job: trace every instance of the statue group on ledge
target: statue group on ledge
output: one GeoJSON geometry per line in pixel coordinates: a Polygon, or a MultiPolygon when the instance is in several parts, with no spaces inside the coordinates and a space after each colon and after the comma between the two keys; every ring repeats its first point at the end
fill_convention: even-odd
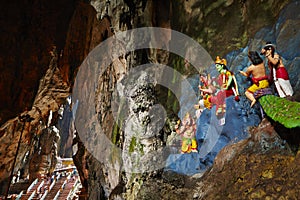
{"type": "MultiPolygon", "coordinates": [[[[248,51],[248,57],[251,63],[252,64],[243,71],[238,72],[247,78],[251,78],[253,84],[245,91],[245,95],[250,101],[250,107],[253,107],[259,97],[263,95],[270,94],[270,86],[274,84],[279,97],[285,98],[293,95],[293,90],[289,80],[288,73],[283,64],[282,59],[275,51],[275,45],[269,42],[267,42],[265,46],[261,49],[260,55],[257,51],[248,51]],[[268,75],[265,68],[264,60],[260,57],[263,55],[267,58],[268,66],[270,72],[268,75]]],[[[238,85],[234,73],[227,69],[227,60],[218,56],[217,55],[215,62],[215,66],[219,74],[217,77],[211,79],[210,74],[201,73],[199,77],[200,81],[199,88],[201,99],[198,104],[194,106],[196,110],[196,116],[199,117],[203,109],[210,109],[216,105],[216,109],[215,113],[219,121],[219,125],[225,125],[226,101],[225,103],[226,97],[235,96],[234,100],[239,101],[239,96],[238,85]]],[[[196,126],[195,120],[187,113],[182,122],[179,121],[175,128],[177,133],[182,136],[182,146],[181,153],[197,152],[197,143],[195,138],[196,126]]]]}

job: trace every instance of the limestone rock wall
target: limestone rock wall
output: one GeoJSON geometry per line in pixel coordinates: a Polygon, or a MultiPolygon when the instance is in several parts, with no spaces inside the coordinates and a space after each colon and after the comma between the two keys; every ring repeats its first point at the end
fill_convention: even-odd
{"type": "Polygon", "coordinates": [[[75,4],[79,1],[73,0],[51,1],[40,1],[36,0],[30,1],[20,1],[15,0],[7,2],[2,1],[0,4],[1,15],[0,26],[2,27],[0,45],[1,45],[0,68],[1,72],[0,85],[0,125],[8,120],[15,117],[24,111],[30,109],[36,96],[39,85],[39,80],[44,76],[49,65],[50,56],[48,52],[52,50],[52,45],[56,45],[58,53],[64,48],[66,39],[66,34],[68,30],[71,17],[74,11],[75,4]]]}
{"type": "Polygon", "coordinates": [[[57,128],[55,127],[57,115],[57,111],[64,102],[69,93],[69,88],[63,80],[57,65],[58,56],[53,48],[52,57],[48,69],[44,77],[40,81],[40,86],[36,97],[33,104],[32,108],[26,111],[22,112],[19,116],[8,121],[0,127],[1,136],[0,140],[1,146],[1,168],[0,172],[1,176],[0,183],[2,187],[0,192],[4,194],[8,185],[10,178],[11,171],[14,169],[13,174],[16,175],[19,170],[22,171],[20,178],[25,179],[29,174],[29,179],[32,180],[43,175],[53,172],[56,163],[57,151],[57,144],[59,137],[57,128]],[[17,152],[17,148],[20,143],[20,147],[17,152]],[[15,165],[13,166],[15,157],[16,159],[15,165]]]}
{"type": "Polygon", "coordinates": [[[187,34],[200,43],[212,56],[214,58],[218,55],[223,56],[232,51],[247,45],[248,39],[253,37],[257,31],[263,27],[272,25],[276,20],[282,8],[290,2],[289,0],[281,1],[275,1],[271,0],[263,1],[259,1],[243,0],[245,1],[232,0],[228,1],[224,0],[220,0],[212,2],[208,1],[193,0],[185,1],[173,1],[172,28],[187,34]]]}
{"type": "Polygon", "coordinates": [[[196,187],[198,191],[198,199],[221,199],[228,198],[251,199],[272,198],[276,199],[283,198],[297,198],[299,195],[299,187],[296,183],[299,176],[299,152],[295,155],[291,150],[285,141],[280,138],[274,128],[269,121],[265,119],[260,125],[251,131],[251,138],[226,147],[219,153],[211,170],[206,173],[196,187]]]}
{"type": "MultiPolygon", "coordinates": [[[[0,182],[3,193],[7,184],[19,137],[22,131],[21,146],[16,164],[16,170],[23,169],[33,178],[42,173],[51,172],[55,159],[56,144],[58,139],[55,127],[59,109],[71,93],[78,69],[90,51],[100,43],[117,32],[144,26],[154,26],[178,30],[197,40],[212,56],[225,54],[233,50],[246,46],[248,41],[261,27],[273,25],[282,9],[289,1],[231,1],[219,0],[214,2],[197,0],[164,1],[130,0],[102,0],[80,1],[64,0],[62,1],[16,1],[2,2],[0,7],[3,18],[0,22],[4,30],[1,41],[0,68],[1,72],[0,87],[1,100],[0,109],[0,161],[0,182]],[[33,119],[29,122],[22,122],[17,116],[30,115],[33,119]],[[44,147],[47,140],[53,141],[44,147]],[[36,150],[43,146],[41,153],[36,150]]],[[[79,148],[73,158],[81,177],[81,181],[89,199],[145,199],[155,197],[162,199],[190,198],[204,198],[214,196],[210,189],[219,186],[213,183],[214,170],[201,179],[187,177],[157,170],[153,173],[137,174],[129,173],[130,169],[124,172],[120,169],[111,170],[110,166],[95,159],[88,151],[77,135],[73,143],[79,148]]],[[[157,102],[157,97],[161,97],[153,87],[144,84],[143,80],[139,80],[139,85],[131,88],[128,116],[137,118],[134,122],[147,137],[139,141],[130,134],[129,122],[126,129],[119,129],[114,122],[111,107],[112,90],[130,69],[146,62],[168,64],[170,53],[157,50],[142,50],[125,55],[106,67],[106,71],[98,80],[98,89],[95,93],[94,101],[98,120],[108,137],[119,147],[130,153],[140,151],[139,159],[147,159],[146,154],[153,147],[159,149],[165,141],[162,135],[150,135],[148,120],[152,104],[157,102]],[[133,109],[136,103],[151,106],[133,109]]],[[[290,169],[286,164],[285,170],[296,169],[299,156],[294,157],[284,148],[287,157],[282,158],[282,153],[274,152],[274,157],[267,162],[271,163],[277,157],[289,161],[296,160],[290,169]]],[[[273,176],[272,168],[261,175],[262,180],[272,180],[273,176]]],[[[257,192],[250,188],[247,195],[259,195],[264,196],[266,190],[262,189],[257,192]]],[[[238,184],[243,182],[245,176],[232,174],[237,177],[234,188],[240,188],[238,184]]],[[[216,161],[218,169],[233,169],[220,161],[216,161]]],[[[251,139],[242,145],[242,151],[248,153],[246,146],[253,147],[251,139]]],[[[251,161],[257,168],[257,177],[260,166],[254,161],[262,158],[253,156],[251,161]]],[[[281,24],[285,28],[292,28],[295,22],[289,21],[281,24]]],[[[247,159],[241,154],[234,155],[240,155],[234,163],[237,168],[239,162],[247,159]]],[[[277,32],[277,38],[287,38],[287,32],[277,32]]],[[[291,65],[290,69],[295,70],[298,62],[297,58],[291,65]]],[[[276,186],[276,191],[283,191],[287,194],[289,190],[276,186]]],[[[124,154],[124,163],[132,163],[128,156],[124,154]]],[[[220,191],[222,195],[230,197],[230,191],[220,191]]],[[[296,76],[292,76],[294,85],[299,85],[296,76]]],[[[280,40],[279,44],[284,52],[284,40],[280,40]]],[[[168,96],[163,96],[162,101],[168,102],[168,96]]],[[[232,158],[233,153],[223,157],[232,158]]],[[[85,77],[88,78],[90,72],[86,72],[85,77]]],[[[286,54],[289,58],[296,55],[286,54]]],[[[166,36],[167,42],[172,36],[166,36]]],[[[223,172],[216,174],[223,177],[223,172]]]]}
{"type": "MultiPolygon", "coordinates": [[[[131,131],[127,127],[119,128],[115,123],[112,111],[113,110],[112,99],[113,92],[116,87],[118,82],[122,85],[120,82],[126,73],[132,68],[143,63],[152,62],[160,62],[167,63],[168,59],[168,53],[158,51],[154,51],[142,50],[144,51],[131,52],[127,55],[123,55],[107,66],[102,66],[106,69],[97,80],[98,84],[95,96],[95,100],[90,100],[87,93],[86,99],[94,103],[98,119],[105,134],[111,140],[119,147],[126,152],[135,152],[137,147],[142,145],[140,140],[133,142],[131,131]]],[[[142,180],[139,176],[132,176],[132,171],[130,163],[134,161],[126,160],[129,155],[122,155],[123,161],[110,164],[109,162],[101,162],[94,157],[86,150],[82,144],[78,143],[81,149],[80,153],[85,155],[80,158],[78,157],[79,153],[75,155],[75,159],[79,166],[83,166],[82,175],[82,181],[86,187],[89,198],[94,199],[99,197],[116,199],[121,198],[135,198],[137,192],[139,187],[138,183],[142,180]],[[128,171],[123,172],[122,166],[121,162],[124,162],[123,166],[128,165],[128,171]]],[[[114,32],[127,30],[135,27],[148,26],[157,26],[170,27],[170,2],[134,1],[136,2],[124,1],[92,1],[91,4],[95,7],[99,21],[107,20],[108,24],[106,33],[108,37],[114,32]],[[157,12],[152,11],[157,8],[159,8],[157,12]],[[168,13],[162,14],[163,11],[168,13]]],[[[145,134],[149,133],[147,118],[147,111],[137,111],[133,108],[136,100],[142,105],[150,105],[142,110],[149,110],[156,100],[154,88],[149,88],[142,78],[139,83],[140,88],[133,85],[127,86],[130,94],[127,94],[126,98],[132,98],[133,92],[139,100],[132,99],[133,102],[127,105],[128,115],[137,117],[137,121],[130,125],[145,127],[140,129],[145,134]]],[[[161,142],[158,135],[158,139],[150,138],[149,141],[145,141],[150,147],[145,147],[142,151],[146,153],[154,144],[158,149],[161,142]]],[[[119,51],[125,47],[119,46],[112,46],[113,51],[119,51]]],[[[77,77],[79,80],[84,82],[84,77],[77,77]]],[[[120,123],[129,124],[129,122],[121,120],[120,123]]],[[[114,110],[123,109],[115,106],[114,110]]],[[[112,160],[120,158],[112,156],[112,160]]],[[[90,72],[84,72],[87,77],[90,72]]],[[[134,37],[130,39],[134,42],[134,37]]],[[[144,159],[148,159],[146,155],[144,159]]],[[[119,87],[126,87],[124,85],[119,87]]]]}

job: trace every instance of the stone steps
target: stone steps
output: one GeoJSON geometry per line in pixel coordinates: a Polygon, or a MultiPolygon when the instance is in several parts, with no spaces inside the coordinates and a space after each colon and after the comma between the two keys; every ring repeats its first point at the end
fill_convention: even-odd
{"type": "Polygon", "coordinates": [[[64,176],[62,177],[54,183],[56,184],[51,189],[45,198],[46,199],[56,199],[54,198],[58,195],[56,194],[62,190],[62,184],[63,186],[65,179],[66,181],[66,177],[64,176]]]}
{"type": "Polygon", "coordinates": [[[51,177],[41,179],[37,179],[30,184],[30,186],[28,182],[26,188],[24,184],[16,184],[11,188],[14,190],[18,190],[18,199],[25,200],[29,200],[27,199],[33,200],[37,199],[42,200],[60,200],[73,199],[77,192],[80,185],[80,180],[77,174],[69,171],[70,169],[60,172],[56,172],[56,174],[51,177]]]}
{"type": "Polygon", "coordinates": [[[78,179],[74,177],[70,177],[72,178],[68,179],[65,185],[63,190],[59,196],[58,200],[64,200],[68,199],[69,196],[72,196],[70,194],[74,188],[78,179]]]}
{"type": "Polygon", "coordinates": [[[26,200],[34,198],[36,196],[37,192],[38,189],[43,186],[44,182],[44,180],[40,180],[36,179],[29,187],[26,192],[26,194],[22,195],[20,199],[22,200],[26,200]]]}

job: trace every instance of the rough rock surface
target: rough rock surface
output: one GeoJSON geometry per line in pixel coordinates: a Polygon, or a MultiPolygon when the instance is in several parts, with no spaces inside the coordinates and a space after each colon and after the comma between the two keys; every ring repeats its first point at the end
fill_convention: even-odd
{"type": "Polygon", "coordinates": [[[20,114],[20,116],[7,121],[1,128],[1,155],[1,168],[0,172],[1,176],[1,193],[4,193],[8,185],[9,175],[13,168],[13,161],[16,155],[17,157],[16,163],[14,167],[14,175],[20,170],[23,171],[20,178],[25,178],[28,174],[31,181],[44,174],[50,173],[53,171],[56,164],[57,148],[57,142],[59,138],[58,131],[55,126],[57,115],[57,111],[64,102],[69,93],[69,88],[63,81],[60,71],[57,66],[57,54],[53,48],[52,56],[49,67],[45,75],[41,80],[37,95],[31,109],[20,114]],[[20,148],[17,155],[17,147],[20,140],[20,148]],[[25,115],[30,116],[25,120],[21,120],[25,115]]]}
{"type": "Polygon", "coordinates": [[[215,1],[212,3],[208,1],[190,0],[188,1],[173,1],[173,28],[183,32],[192,37],[202,45],[211,54],[213,58],[219,55],[225,55],[230,52],[239,48],[242,48],[247,45],[249,38],[253,38],[257,31],[262,28],[274,24],[282,8],[292,1],[275,1],[271,0],[265,1],[249,1],[245,0],[241,1],[233,0],[228,1],[222,0],[215,1]]]}
{"type": "Polygon", "coordinates": [[[47,1],[20,1],[14,0],[7,2],[1,1],[0,6],[1,18],[0,25],[2,27],[0,45],[1,45],[0,68],[1,72],[0,85],[0,125],[8,120],[17,116],[25,110],[31,108],[39,87],[39,81],[45,74],[48,68],[50,58],[49,53],[52,49],[53,44],[57,46],[58,55],[65,46],[67,32],[71,17],[74,11],[77,0],[47,1]]]}
{"type": "Polygon", "coordinates": [[[252,129],[251,134],[251,138],[226,147],[217,155],[213,167],[203,177],[198,187],[198,191],[200,195],[198,199],[262,199],[275,199],[286,198],[297,199],[299,195],[299,185],[297,181],[299,177],[299,153],[293,154],[289,147],[278,135],[271,124],[266,119],[256,128],[252,129]]]}
{"type": "MultiPolygon", "coordinates": [[[[95,99],[91,99],[88,94],[81,93],[91,104],[95,104],[96,114],[102,129],[105,134],[115,145],[123,150],[124,154],[120,160],[120,154],[116,154],[111,155],[112,162],[102,162],[98,160],[85,150],[83,144],[78,143],[79,149],[78,153],[74,157],[76,166],[84,168],[79,172],[83,175],[81,179],[87,191],[89,198],[94,199],[101,197],[111,198],[115,199],[122,198],[135,198],[141,183],[142,179],[140,175],[133,173],[131,166],[140,158],[145,162],[151,154],[151,148],[158,149],[161,144],[159,135],[152,135],[156,132],[149,125],[150,119],[153,120],[153,113],[149,112],[156,101],[154,87],[148,85],[142,78],[130,85],[122,85],[121,81],[125,74],[133,67],[149,61],[154,62],[166,63],[168,59],[168,53],[158,51],[151,52],[144,51],[131,52],[127,55],[122,55],[108,66],[100,66],[106,69],[96,80],[98,84],[95,99]],[[116,105],[112,104],[113,92],[117,86],[117,82],[126,91],[125,97],[128,101],[123,111],[122,105],[116,105]],[[127,120],[121,118],[120,121],[114,121],[114,109],[121,117],[125,115],[127,120]],[[136,135],[133,134],[129,125],[136,126],[137,130],[136,135]],[[134,154],[143,152],[143,155],[134,156],[134,154]],[[119,109],[125,113],[118,113],[119,109]],[[122,173],[123,169],[126,174],[122,173]],[[114,106],[121,106],[120,108],[114,106]]],[[[162,15],[161,10],[168,10],[169,2],[148,2],[146,7],[142,1],[137,1],[133,4],[126,1],[110,2],[105,10],[101,10],[104,1],[93,1],[100,22],[107,19],[108,24],[101,24],[102,30],[104,25],[107,25],[106,36],[110,36],[112,31],[126,30],[133,27],[146,26],[154,26],[169,27],[169,18],[164,11],[164,17],[158,17],[162,15]],[[151,10],[155,8],[159,10],[153,13],[151,10]],[[123,7],[122,11],[117,8],[123,7]]],[[[115,46],[111,48],[116,52],[122,50],[123,46],[115,46]]],[[[77,78],[84,83],[87,76],[77,77],[77,78]]],[[[125,98],[121,93],[119,98],[125,98]]],[[[86,71],[86,76],[91,72],[86,71]]]]}
{"type": "MultiPolygon", "coordinates": [[[[23,132],[20,151],[15,169],[24,169],[29,172],[30,164],[23,163],[24,156],[29,152],[29,156],[25,160],[33,162],[31,166],[40,165],[37,169],[51,171],[49,151],[53,146],[45,146],[42,152],[44,156],[37,157],[35,149],[42,146],[47,138],[57,139],[53,126],[57,121],[59,109],[69,95],[69,87],[72,87],[78,68],[92,49],[115,32],[143,26],[155,26],[175,29],[191,36],[207,49],[212,56],[223,55],[239,48],[244,48],[227,55],[235,60],[228,59],[232,70],[240,70],[248,64],[245,54],[249,48],[258,50],[267,39],[277,43],[279,52],[289,61],[286,66],[290,73],[292,86],[299,89],[299,62],[297,48],[299,38],[296,30],[299,24],[298,1],[286,8],[278,18],[280,11],[290,1],[228,1],[220,0],[213,3],[198,0],[180,1],[149,1],[143,0],[125,1],[90,1],[94,8],[85,1],[64,0],[47,2],[31,1],[18,1],[1,2],[1,12],[4,17],[0,22],[4,29],[0,59],[1,71],[0,90],[1,94],[0,133],[1,146],[0,151],[1,164],[0,171],[2,193],[4,192],[19,136],[23,132]],[[48,53],[54,44],[58,49],[58,67],[54,67],[53,63],[48,67],[49,57],[48,53]],[[15,115],[28,114],[33,117],[33,121],[23,124],[15,115]],[[255,38],[246,47],[249,38],[255,38]],[[52,122],[47,126],[50,117],[52,122]],[[45,162],[38,161],[41,157],[45,162]],[[40,81],[45,74],[45,78],[40,81]]],[[[101,163],[88,152],[78,136],[73,140],[78,149],[74,157],[83,185],[90,199],[158,199],[181,199],[185,197],[189,199],[212,199],[228,197],[233,199],[242,198],[298,198],[299,154],[293,155],[287,146],[272,130],[270,138],[267,130],[272,129],[269,124],[261,124],[271,128],[254,129],[253,135],[261,136],[248,139],[226,147],[215,160],[215,166],[200,179],[158,170],[151,173],[135,174],[131,176],[119,170],[111,171],[109,166],[101,163]]],[[[122,75],[132,68],[146,62],[157,62],[166,64],[170,57],[167,52],[156,50],[142,50],[124,55],[127,63],[124,70],[122,58],[109,66],[103,76],[99,78],[99,89],[95,95],[97,98],[92,100],[95,104],[99,122],[105,130],[108,137],[119,147],[134,151],[145,150],[143,144],[134,145],[136,140],[114,124],[111,108],[111,88],[115,87],[122,75]]],[[[178,110],[169,92],[162,89],[148,94],[160,97],[158,101],[168,105],[168,116],[173,116],[178,110]]],[[[288,141],[294,141],[293,151],[297,151],[299,144],[290,138],[297,138],[297,130],[288,130],[275,126],[281,136],[288,141]]],[[[164,132],[154,140],[164,143],[172,128],[164,127],[164,132]]],[[[142,120],[147,112],[138,112],[138,118],[142,120]]],[[[172,66],[182,72],[183,66],[172,66]]],[[[134,116],[134,110],[130,108],[130,115],[134,116]]],[[[172,119],[168,119],[168,123],[172,124],[172,119]]],[[[155,144],[154,149],[162,144],[155,144]]],[[[241,77],[237,77],[242,84],[241,77]]],[[[31,172],[31,176],[38,173],[31,172]]],[[[135,122],[139,124],[143,120],[135,122]]]]}

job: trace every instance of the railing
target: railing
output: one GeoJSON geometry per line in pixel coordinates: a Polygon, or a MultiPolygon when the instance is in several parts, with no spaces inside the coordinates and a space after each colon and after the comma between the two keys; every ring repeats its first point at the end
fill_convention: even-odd
{"type": "Polygon", "coordinates": [[[65,181],[63,183],[59,190],[54,198],[54,200],[58,200],[57,199],[59,196],[61,192],[61,189],[65,189],[64,188],[71,176],[71,172],[67,177],[65,181]]]}
{"type": "Polygon", "coordinates": [[[56,180],[54,178],[53,181],[51,184],[49,188],[49,190],[50,192],[56,183],[56,180]]]}
{"type": "Polygon", "coordinates": [[[44,194],[42,196],[40,200],[44,200],[46,196],[47,196],[49,191],[47,189],[44,194]]]}
{"type": "Polygon", "coordinates": [[[16,200],[20,200],[21,196],[23,195],[24,191],[23,190],[17,195],[16,200]]]}
{"type": "Polygon", "coordinates": [[[40,191],[41,187],[43,187],[44,183],[44,179],[40,184],[37,189],[37,191],[40,191]]]}
{"type": "Polygon", "coordinates": [[[72,177],[75,173],[67,172],[64,176],[62,173],[58,173],[56,178],[54,174],[51,178],[53,180],[50,185],[48,185],[50,181],[47,179],[39,181],[38,179],[35,179],[26,190],[21,191],[16,198],[18,200],[24,199],[28,200],[32,200],[37,198],[37,195],[41,195],[38,198],[41,200],[45,200],[50,198],[53,200],[63,199],[68,200],[72,199],[74,197],[75,193],[80,185],[80,179],[76,178],[73,179],[72,177]]]}
{"type": "Polygon", "coordinates": [[[69,200],[71,200],[72,199],[74,195],[74,191],[78,191],[77,190],[80,184],[80,182],[78,178],[73,185],[72,189],[70,191],[66,199],[69,200]]]}
{"type": "Polygon", "coordinates": [[[36,191],[33,191],[31,195],[29,196],[28,200],[30,200],[36,195],[36,191]]]}
{"type": "Polygon", "coordinates": [[[60,194],[60,189],[55,196],[53,200],[57,200],[60,194]]]}
{"type": "Polygon", "coordinates": [[[49,185],[49,189],[45,191],[40,200],[44,200],[49,193],[52,189],[56,183],[57,181],[55,180],[59,180],[61,177],[60,178],[61,174],[57,174],[59,175],[55,178],[54,174],[51,178],[53,179],[53,180],[50,186],[49,185]]]}
{"type": "Polygon", "coordinates": [[[27,194],[29,192],[38,181],[38,178],[34,180],[28,188],[26,192],[27,194]]]}

